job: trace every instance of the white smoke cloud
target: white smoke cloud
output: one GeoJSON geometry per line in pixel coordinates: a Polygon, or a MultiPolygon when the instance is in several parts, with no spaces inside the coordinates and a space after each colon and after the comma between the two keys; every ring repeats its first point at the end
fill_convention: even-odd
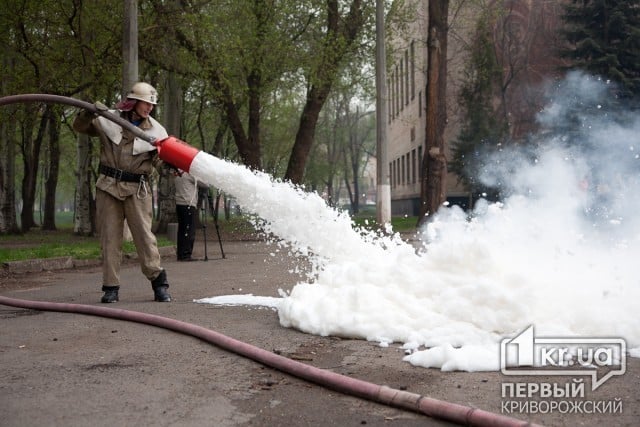
{"type": "Polygon", "coordinates": [[[471,216],[454,207],[439,211],[424,231],[424,248],[417,253],[413,247],[397,238],[365,236],[353,230],[350,218],[330,208],[318,196],[202,153],[196,157],[190,174],[235,196],[239,204],[265,221],[265,229],[289,243],[299,254],[315,254],[315,281],[297,284],[276,304],[281,325],[314,334],[353,337],[379,342],[383,345],[399,342],[409,354],[405,359],[414,365],[452,370],[498,370],[499,340],[533,324],[540,336],[622,337],[635,355],[640,354],[640,329],[636,318],[640,308],[640,277],[637,272],[637,255],[640,251],[637,214],[638,202],[638,124],[631,113],[620,109],[617,99],[610,99],[608,83],[573,73],[550,94],[551,102],[539,115],[543,130],[527,150],[511,148],[500,151],[483,177],[488,184],[500,183],[507,197],[498,204],[480,200],[471,216]]]}
{"type": "Polygon", "coordinates": [[[580,223],[583,232],[591,234],[594,230],[606,234],[614,233],[618,238],[628,238],[638,235],[639,227],[638,217],[640,182],[640,119],[636,111],[625,108],[621,100],[616,98],[613,84],[578,72],[572,72],[549,92],[550,103],[537,116],[542,131],[533,138],[533,143],[526,147],[506,148],[495,154],[480,179],[483,183],[490,186],[500,186],[504,194],[524,196],[543,205],[555,215],[570,215],[576,224],[580,223]]]}

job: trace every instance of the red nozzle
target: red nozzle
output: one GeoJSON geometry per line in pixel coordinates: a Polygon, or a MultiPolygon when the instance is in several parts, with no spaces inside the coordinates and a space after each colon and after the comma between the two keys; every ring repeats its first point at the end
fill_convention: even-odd
{"type": "Polygon", "coordinates": [[[169,136],[169,137],[159,141],[156,144],[160,159],[184,171],[188,172],[194,157],[201,151],[193,147],[173,136],[169,136]]]}

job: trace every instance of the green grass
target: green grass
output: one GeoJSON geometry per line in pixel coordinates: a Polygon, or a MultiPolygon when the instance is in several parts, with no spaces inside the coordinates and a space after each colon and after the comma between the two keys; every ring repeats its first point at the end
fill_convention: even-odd
{"type": "Polygon", "coordinates": [[[41,244],[36,247],[15,248],[0,248],[0,262],[15,261],[43,258],[51,258],[69,256],[79,259],[93,259],[101,257],[100,247],[92,242],[85,242],[81,243],[76,243],[72,245],[61,243],[45,243],[41,244]]]}
{"type": "MultiPolygon", "coordinates": [[[[69,256],[78,259],[99,259],[101,255],[101,248],[97,237],[78,236],[73,234],[72,217],[69,213],[63,213],[56,217],[57,231],[45,231],[35,228],[22,235],[0,235],[0,263],[41,258],[49,258],[69,256]]],[[[233,218],[220,220],[219,225],[221,232],[238,235],[255,233],[255,229],[249,220],[242,216],[233,216],[233,218]]],[[[369,229],[378,229],[375,210],[368,209],[353,218],[356,225],[369,229]]],[[[411,231],[415,230],[416,217],[393,217],[392,222],[393,232],[411,231]]],[[[170,246],[174,244],[163,233],[156,236],[159,247],[170,246]]],[[[123,253],[135,253],[135,247],[132,242],[123,242],[123,253]]],[[[211,218],[208,218],[208,226],[207,233],[212,233],[209,238],[215,234],[211,218]]],[[[201,237],[199,229],[197,238],[201,237]]]]}
{"type": "MultiPolygon", "coordinates": [[[[219,220],[219,227],[222,231],[226,231],[230,233],[250,234],[256,231],[253,225],[253,221],[250,220],[249,217],[241,215],[237,215],[227,219],[223,219],[219,220]]],[[[213,225],[213,220],[210,216],[207,219],[207,226],[210,227],[213,225]]]]}
{"type": "MultiPolygon", "coordinates": [[[[61,228],[57,231],[43,231],[39,229],[34,229],[23,235],[0,235],[0,263],[14,261],[43,258],[50,258],[70,256],[77,259],[98,259],[101,255],[100,243],[97,237],[87,237],[74,235],[71,229],[61,228]]],[[[135,253],[135,247],[133,242],[123,242],[123,253],[135,253]]],[[[169,239],[163,236],[157,236],[157,240],[160,247],[174,245],[169,239]]]]}
{"type": "MultiPolygon", "coordinates": [[[[394,232],[401,232],[414,231],[416,227],[417,217],[413,216],[407,216],[403,217],[391,217],[391,224],[394,232]]],[[[366,213],[362,214],[358,214],[352,218],[355,224],[366,229],[378,229],[379,225],[376,220],[376,214],[366,213]]]]}
{"type": "MultiPolygon", "coordinates": [[[[0,235],[0,263],[41,258],[50,258],[70,256],[77,259],[99,259],[101,255],[100,243],[97,237],[78,236],[73,233],[73,212],[57,212],[56,217],[56,231],[44,231],[38,228],[33,228],[27,233],[20,235],[0,235]]],[[[232,218],[220,220],[219,225],[220,231],[232,234],[250,234],[256,231],[246,217],[234,216],[232,218]]],[[[175,244],[164,234],[156,234],[158,247],[172,246],[175,244]]],[[[209,239],[216,235],[212,217],[207,217],[209,239]]],[[[135,245],[131,242],[123,242],[123,253],[135,253],[135,245]]],[[[201,238],[201,228],[198,227],[196,239],[201,238]]]]}

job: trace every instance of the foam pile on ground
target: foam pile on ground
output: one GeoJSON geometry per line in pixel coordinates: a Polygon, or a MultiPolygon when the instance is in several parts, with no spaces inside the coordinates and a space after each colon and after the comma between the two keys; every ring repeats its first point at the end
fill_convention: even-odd
{"type": "MultiPolygon", "coordinates": [[[[640,310],[640,285],[636,267],[640,244],[640,229],[633,213],[638,211],[635,195],[640,194],[640,179],[616,182],[621,199],[611,192],[604,197],[600,192],[582,185],[585,176],[594,177],[593,162],[584,150],[570,151],[551,140],[532,156],[506,152],[486,178],[511,182],[511,195],[502,203],[479,202],[471,217],[456,208],[442,209],[423,232],[424,248],[418,252],[396,236],[385,237],[353,229],[349,216],[326,206],[323,198],[243,167],[205,155],[190,173],[234,196],[243,209],[260,217],[267,232],[278,236],[302,256],[313,255],[313,280],[298,284],[276,305],[281,324],[312,334],[360,338],[388,345],[395,342],[407,350],[406,360],[415,365],[452,370],[494,370],[499,368],[499,340],[534,324],[537,336],[600,336],[625,338],[633,356],[640,354],[640,330],[637,326],[637,314],[640,310]],[[595,208],[608,213],[593,219],[595,208]]],[[[597,177],[600,182],[624,171],[625,161],[639,159],[627,142],[637,140],[638,125],[601,124],[592,138],[616,135],[624,161],[615,161],[615,171],[599,171],[597,177]]],[[[232,296],[224,302],[215,296],[198,302],[226,304],[232,296]]],[[[612,142],[607,141],[607,156],[611,156],[612,142]]],[[[251,304],[251,299],[244,296],[241,304],[251,304]]]]}

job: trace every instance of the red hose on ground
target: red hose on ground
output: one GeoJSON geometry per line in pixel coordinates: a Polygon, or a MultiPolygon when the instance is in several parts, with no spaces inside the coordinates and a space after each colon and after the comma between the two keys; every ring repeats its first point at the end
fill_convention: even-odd
{"type": "MultiPolygon", "coordinates": [[[[289,374],[341,392],[373,401],[425,414],[429,416],[461,424],[482,427],[486,426],[509,427],[533,425],[529,423],[478,409],[426,397],[412,393],[374,384],[316,368],[272,353],[199,326],[151,314],[87,305],[32,301],[9,298],[0,296],[0,304],[22,308],[38,310],[77,313],[131,321],[147,324],[190,335],[289,374]]],[[[194,157],[200,151],[173,137],[158,142],[122,118],[87,102],[64,96],[48,94],[24,94],[0,97],[0,106],[26,102],[46,102],[59,103],[85,109],[102,116],[130,130],[138,137],[158,146],[161,159],[178,162],[181,169],[188,171],[194,157]]]]}
{"type": "Polygon", "coordinates": [[[37,310],[76,313],[130,321],[156,326],[195,337],[224,349],[251,359],[291,375],[343,393],[400,408],[409,410],[458,424],[482,427],[510,427],[535,426],[534,424],[486,411],[431,398],[352,378],[314,367],[267,351],[208,329],[192,324],[160,316],[140,312],[89,305],[23,300],[0,296],[0,304],[15,307],[37,310]]]}

